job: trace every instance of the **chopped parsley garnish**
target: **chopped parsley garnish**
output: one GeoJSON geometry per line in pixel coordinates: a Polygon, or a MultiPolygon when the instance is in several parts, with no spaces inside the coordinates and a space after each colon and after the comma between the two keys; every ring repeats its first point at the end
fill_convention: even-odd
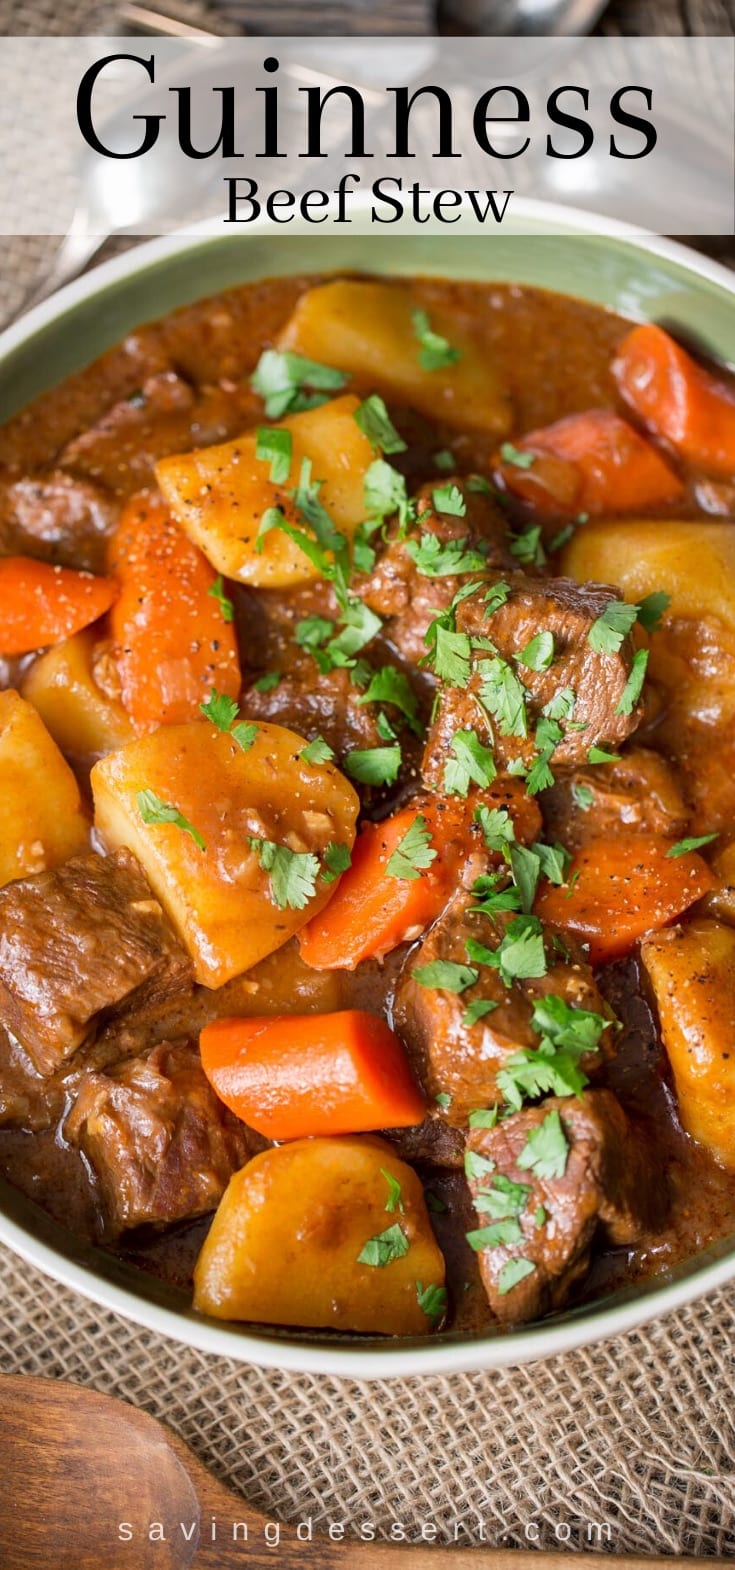
{"type": "Polygon", "coordinates": [[[214,582],[208,590],[208,596],[217,600],[221,609],[223,620],[228,623],[232,623],[234,618],[234,608],[232,600],[228,597],[224,589],[223,577],[220,573],[216,578],[214,582]]]}
{"type": "Polygon", "coordinates": [[[322,878],[324,883],[331,883],[351,866],[351,854],[348,846],[331,840],[322,855],[323,865],[322,878]]]}
{"type": "Polygon", "coordinates": [[[484,615],[489,618],[508,601],[511,592],[509,584],[504,580],[500,580],[488,589],[484,597],[485,610],[484,615]]]}
{"type": "Polygon", "coordinates": [[[165,802],[150,789],[143,789],[137,793],[136,801],[141,818],[145,824],[172,824],[189,835],[202,853],[206,850],[206,844],[201,834],[183,814],[174,805],[165,802]]]}
{"type": "Polygon", "coordinates": [[[570,541],[573,536],[575,531],[574,524],[570,522],[561,527],[548,542],[547,548],[549,553],[553,554],[559,551],[570,541]]]}
{"type": "Polygon", "coordinates": [[[385,1179],[388,1185],[388,1197],[386,1201],[385,1208],[386,1212],[391,1213],[398,1211],[403,1212],[404,1208],[402,1197],[402,1187],[400,1182],[387,1169],[381,1168],[381,1174],[385,1179]]]}
{"type": "Polygon", "coordinates": [[[573,781],[571,787],[571,792],[573,800],[578,807],[584,811],[588,811],[594,803],[595,797],[592,789],[578,782],[573,781]]]}
{"type": "Polygon", "coordinates": [[[274,528],[280,529],[304,554],[320,575],[333,583],[337,597],[343,604],[346,600],[349,569],[349,551],[347,538],[337,530],[319,495],[324,481],[312,479],[312,461],[304,457],[301,462],[299,481],[288,493],[309,532],[289,521],[280,507],[269,507],[262,517],[255,543],[256,550],[261,552],[268,534],[274,528]]]}
{"type": "Polygon", "coordinates": [[[538,856],[541,866],[541,872],[553,884],[559,886],[564,883],[568,867],[571,860],[570,853],[560,844],[549,845],[542,842],[535,842],[532,847],[533,852],[538,856]]]}
{"type": "Polygon", "coordinates": [[[296,644],[300,647],[312,650],[319,648],[329,639],[334,630],[334,623],[330,620],[317,615],[313,615],[300,621],[296,625],[294,635],[296,644]]]}
{"type": "Polygon", "coordinates": [[[534,1222],[537,1228],[542,1227],[546,1222],[548,1218],[547,1211],[543,1205],[539,1205],[534,1214],[534,1222]]]}
{"type": "Polygon", "coordinates": [[[313,765],[323,764],[332,760],[335,755],[333,750],[320,734],[318,735],[301,750],[299,757],[304,761],[313,765]]]}
{"type": "Polygon", "coordinates": [[[271,841],[251,836],[248,842],[251,849],[257,854],[261,867],[269,876],[272,897],[278,908],[303,909],[315,893],[316,881],[320,869],[318,857],[310,852],[295,852],[288,847],[271,841]]]}
{"type": "Polygon", "coordinates": [[[333,664],[343,666],[353,662],[355,657],[377,634],[382,628],[382,619],[360,600],[352,598],[345,603],[340,619],[340,631],[331,638],[327,646],[327,652],[333,664]]]}
{"type": "Polygon", "coordinates": [[[464,1169],[466,1177],[470,1181],[480,1182],[489,1176],[495,1171],[496,1163],[492,1158],[487,1157],[476,1151],[467,1149],[464,1156],[464,1169]]]}
{"type": "Polygon", "coordinates": [[[440,471],[447,472],[451,472],[455,465],[455,458],[453,453],[448,449],[443,449],[433,454],[433,461],[436,468],[440,471]]]}
{"type": "Polygon", "coordinates": [[[443,486],[434,488],[432,495],[434,507],[440,513],[450,516],[464,517],[467,510],[465,500],[457,484],[448,484],[443,486]]]}
{"type": "Polygon", "coordinates": [[[513,820],[507,808],[489,808],[483,804],[477,808],[474,814],[474,820],[480,823],[484,839],[488,849],[505,855],[509,843],[515,840],[515,832],[513,820]]]}
{"type": "Polygon", "coordinates": [[[395,428],[388,413],[384,400],[377,394],[372,394],[361,403],[354,414],[356,424],[374,447],[381,449],[383,453],[393,454],[405,451],[407,445],[395,428]]]}
{"type": "Polygon", "coordinates": [[[587,635],[588,643],[596,653],[610,656],[618,652],[636,620],[638,607],[622,601],[611,600],[600,615],[593,623],[587,635]]]}
{"type": "Polygon", "coordinates": [[[480,660],[477,667],[481,679],[480,700],[496,722],[501,735],[525,738],[528,734],[528,727],[525,688],[507,661],[498,657],[480,660]]]}
{"type": "Polygon", "coordinates": [[[471,1231],[466,1234],[467,1241],[475,1252],[488,1248],[493,1248],[505,1245],[510,1246],[523,1240],[523,1234],[518,1220],[514,1217],[507,1217],[481,1228],[471,1231]]]}
{"type": "Polygon", "coordinates": [[[558,996],[550,995],[535,1002],[531,1024],[541,1037],[538,1049],[521,1049],[510,1056],[497,1077],[498,1086],[510,1107],[519,1111],[524,1101],[549,1092],[561,1096],[578,1094],[589,1081],[579,1067],[580,1057],[597,1050],[602,1033],[611,1022],[595,1012],[572,1007],[558,996]]]}
{"type": "Polygon", "coordinates": [[[571,687],[566,687],[556,692],[543,708],[542,712],[543,716],[556,721],[571,720],[576,704],[576,695],[571,687]]]}
{"type": "Polygon", "coordinates": [[[381,458],[373,461],[366,472],[364,480],[364,497],[366,513],[369,518],[381,520],[397,513],[402,525],[411,519],[412,510],[407,493],[405,478],[398,470],[381,458]]]}
{"type": "Polygon", "coordinates": [[[679,841],[667,850],[666,854],[667,858],[676,858],[693,851],[697,850],[713,841],[719,837],[719,831],[696,837],[686,837],[679,841]]]}
{"type": "Polygon", "coordinates": [[[478,999],[469,1004],[462,1017],[462,1025],[468,1028],[472,1026],[489,1013],[493,1012],[499,1005],[497,1001],[489,999],[478,999]]]}
{"type": "Polygon", "coordinates": [[[539,567],[544,565],[547,558],[542,542],[542,530],[541,525],[532,525],[514,536],[509,547],[511,554],[525,565],[531,564],[539,567]]]}
{"type": "Polygon", "coordinates": [[[291,431],[282,428],[258,427],[256,437],[256,459],[270,464],[270,480],[273,484],[282,485],[288,481],[291,470],[293,443],[291,431]]]}
{"type": "Polygon", "coordinates": [[[221,731],[230,734],[243,752],[249,751],[258,735],[258,725],[251,722],[235,722],[239,711],[238,703],[233,699],[212,689],[207,698],[200,705],[200,710],[205,717],[221,731]]]}
{"type": "Polygon", "coordinates": [[[663,591],[656,591],[645,597],[638,606],[637,617],[638,622],[646,631],[651,632],[657,629],[663,616],[671,603],[671,596],[663,591]]]}
{"type": "Polygon", "coordinates": [[[470,572],[483,571],[487,562],[479,551],[470,546],[467,538],[442,542],[438,536],[424,531],[417,539],[407,539],[403,545],[421,575],[432,577],[454,576],[470,572]]]}
{"type": "Polygon", "coordinates": [[[265,350],[261,356],[251,378],[251,387],[264,401],[267,418],[276,419],[287,413],[292,413],[315,407],[328,400],[330,396],[344,387],[349,379],[345,373],[290,351],[265,350]]]}
{"type": "Polygon", "coordinates": [[[400,745],[395,745],[368,749],[354,749],[345,755],[342,766],[345,772],[354,780],[368,786],[380,786],[395,783],[401,765],[402,757],[400,745]]]}
{"type": "Polygon", "coordinates": [[[597,746],[592,746],[589,750],[587,756],[588,763],[592,765],[600,765],[620,761],[620,754],[615,753],[611,753],[597,746]]]}
{"type": "Polygon", "coordinates": [[[361,704],[374,703],[387,703],[398,709],[404,716],[412,730],[417,734],[421,734],[422,728],[419,718],[419,706],[418,699],[406,674],[400,671],[395,666],[385,665],[373,673],[366,690],[357,701],[361,704]]]}
{"type": "Polygon", "coordinates": [[[535,672],[541,672],[547,670],[553,662],[555,650],[554,637],[550,631],[545,630],[536,634],[515,657],[516,661],[535,672]]]}
{"type": "Polygon", "coordinates": [[[383,1269],[392,1262],[406,1255],[409,1250],[409,1241],[399,1224],[395,1222],[391,1227],[368,1240],[357,1257],[357,1262],[383,1269]]]}
{"type": "Polygon", "coordinates": [[[262,693],[267,693],[277,687],[281,679],[281,672],[274,670],[265,673],[252,683],[253,689],[262,693]]]}
{"type": "Polygon", "coordinates": [[[447,1293],[444,1287],[436,1285],[425,1286],[418,1280],[416,1286],[417,1301],[419,1306],[433,1325],[437,1324],[445,1315],[447,1307],[447,1293]]]}
{"type": "Polygon", "coordinates": [[[429,644],[431,653],[427,657],[427,662],[432,664],[437,677],[447,684],[462,687],[466,686],[469,679],[471,666],[471,643],[468,634],[456,630],[453,612],[446,612],[435,618],[427,630],[425,641],[429,644]]]}
{"type": "Polygon", "coordinates": [[[500,457],[502,462],[526,471],[533,465],[536,455],[530,452],[518,449],[513,443],[506,441],[500,446],[500,457]]]}
{"type": "Polygon", "coordinates": [[[520,897],[516,886],[505,886],[498,873],[480,874],[472,886],[472,892],[478,903],[470,909],[482,914],[493,916],[503,911],[512,911],[516,912],[520,910],[520,897]]]}
{"type": "Polygon", "coordinates": [[[536,1265],[531,1261],[525,1258],[516,1258],[507,1261],[500,1271],[498,1278],[498,1289],[499,1295],[505,1295],[536,1270],[536,1265]]]}
{"type": "Polygon", "coordinates": [[[413,969],[412,976],[421,986],[434,990],[440,990],[460,994],[476,983],[480,973],[474,968],[451,961],[437,960],[413,969]]]}
{"type": "Polygon", "coordinates": [[[425,1197],[427,1208],[431,1213],[442,1214],[446,1212],[448,1207],[443,1200],[429,1189],[425,1189],[425,1197]]]}
{"type": "Polygon", "coordinates": [[[529,1185],[515,1182],[502,1173],[496,1173],[491,1179],[489,1186],[483,1186],[474,1199],[475,1208],[481,1213],[498,1220],[511,1216],[519,1216],[525,1208],[531,1189],[529,1185]]]}
{"type": "Polygon", "coordinates": [[[454,757],[447,759],[444,767],[443,784],[446,794],[466,797],[472,782],[482,789],[490,786],[497,774],[493,750],[480,742],[474,730],[459,730],[454,733],[450,746],[454,757]]]}
{"type": "Polygon", "coordinates": [[[412,325],[414,334],[420,345],[418,359],[422,370],[433,371],[446,368],[460,359],[460,351],[450,343],[448,339],[439,334],[431,328],[429,315],[425,309],[415,309],[412,314],[412,325]]]}
{"type": "Polygon", "coordinates": [[[499,1110],[497,1106],[487,1109],[475,1109],[469,1112],[468,1124],[470,1128],[492,1128],[496,1126],[498,1120],[499,1110]]]}
{"type": "Polygon", "coordinates": [[[439,1107],[444,1110],[448,1109],[451,1104],[451,1096],[445,1092],[439,1092],[434,1099],[439,1107]]]}
{"type": "Polygon", "coordinates": [[[494,494],[493,487],[485,476],[474,473],[468,476],[465,482],[466,489],[473,493],[486,495],[490,495],[494,494]]]}
{"type": "Polygon", "coordinates": [[[413,881],[420,877],[422,871],[428,869],[436,858],[437,852],[431,845],[432,836],[424,817],[419,814],[402,838],[388,860],[386,868],[388,875],[403,880],[413,881]]]}
{"type": "Polygon", "coordinates": [[[627,715],[631,714],[641,694],[649,658],[649,650],[638,650],[634,656],[629,676],[615,712],[619,714],[627,715]]]}
{"type": "Polygon", "coordinates": [[[513,880],[519,894],[522,912],[528,914],[532,910],[541,871],[541,858],[535,850],[513,842],[508,851],[513,880]]]}
{"type": "Polygon", "coordinates": [[[540,978],[546,974],[547,967],[541,922],[533,915],[523,914],[511,920],[494,955],[494,962],[507,986],[514,980],[540,978]]]}
{"type": "Polygon", "coordinates": [[[558,1110],[553,1110],[547,1114],[542,1123],[530,1131],[526,1143],[516,1159],[516,1164],[520,1170],[532,1170],[537,1179],[561,1178],[566,1170],[569,1151],[569,1143],[558,1110]]]}

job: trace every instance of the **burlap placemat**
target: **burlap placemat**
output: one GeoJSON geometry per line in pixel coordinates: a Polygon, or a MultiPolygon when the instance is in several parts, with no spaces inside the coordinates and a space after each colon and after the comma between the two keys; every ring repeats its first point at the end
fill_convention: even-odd
{"type": "MultiPolygon", "coordinates": [[[[291,1522],[312,1518],[315,1529],[340,1521],[355,1533],[371,1521],[384,1536],[399,1522],[412,1537],[428,1522],[436,1524],[439,1540],[537,1547],[721,1555],[735,1552],[733,1377],[735,1370],[735,1289],[719,1292],[647,1328],[547,1363],[493,1373],[370,1384],[266,1372],[185,1349],[86,1303],[4,1251],[0,1255],[0,1370],[74,1379],[143,1407],[175,1428],[207,1465],[270,1516],[291,1522]]],[[[104,31],[111,9],[77,0],[0,0],[0,32],[104,31]]],[[[677,31],[707,14],[710,31],[729,31],[731,3],[625,0],[614,9],[631,32],[645,10],[651,32],[660,6],[660,31],[677,31]]],[[[0,319],[17,310],[36,269],[49,262],[53,240],[22,238],[0,246],[0,319]]],[[[196,0],[178,0],[178,9],[189,18],[213,13],[196,0]]],[[[114,242],[103,254],[119,251],[127,242],[114,242]]]]}

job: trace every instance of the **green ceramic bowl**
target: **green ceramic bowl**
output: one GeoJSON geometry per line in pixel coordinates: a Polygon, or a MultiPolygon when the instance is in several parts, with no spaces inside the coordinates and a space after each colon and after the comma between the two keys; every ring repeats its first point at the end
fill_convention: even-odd
{"type": "MultiPolygon", "coordinates": [[[[243,235],[203,234],[146,243],[63,290],[0,335],[0,421],[5,419],[46,388],[89,361],[135,326],[196,298],[239,283],[281,274],[350,269],[520,282],[570,293],[631,316],[666,322],[699,343],[711,356],[735,363],[735,275],[677,244],[640,237],[624,226],[571,211],[526,202],[518,207],[525,233],[506,228],[489,238],[472,235],[372,237],[298,232],[282,236],[255,230],[243,235]]],[[[41,1269],[92,1299],[152,1329],[210,1352],[268,1366],[363,1378],[441,1372],[507,1365],[547,1356],[626,1329],[676,1307],[735,1277],[735,1237],[725,1240],[670,1273],[510,1333],[487,1332],[476,1338],[451,1333],[410,1341],[329,1336],[212,1322],[192,1313],[187,1296],[71,1237],[7,1184],[0,1189],[0,1240],[41,1269]]]]}

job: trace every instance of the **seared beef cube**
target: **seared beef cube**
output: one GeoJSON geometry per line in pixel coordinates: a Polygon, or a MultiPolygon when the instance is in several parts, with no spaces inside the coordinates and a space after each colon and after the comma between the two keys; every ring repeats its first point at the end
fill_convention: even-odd
{"type": "Polygon", "coordinates": [[[205,1214],[216,1207],[231,1176],[248,1160],[258,1142],[218,1099],[203,1072],[196,1047],[182,1043],[161,1043],[147,1054],[128,1061],[105,1074],[92,1072],[83,1078],[78,1096],[64,1124],[64,1137],[80,1147],[95,1172],[104,1199],[110,1231],[119,1232],[145,1224],[168,1225],[205,1214]]]}
{"type": "Polygon", "coordinates": [[[646,1227],[661,1223],[666,1201],[664,1187],[647,1154],[646,1136],[630,1122],[612,1091],[596,1088],[576,1097],[552,1098],[502,1119],[492,1128],[471,1130],[467,1144],[467,1170],[479,1229],[492,1228],[488,1243],[477,1252],[481,1274],[491,1309],[505,1323],[527,1321],[562,1305],[575,1281],[587,1271],[594,1234],[602,1227],[609,1242],[620,1247],[634,1244],[646,1227]]]}
{"type": "Polygon", "coordinates": [[[559,774],[552,788],[541,794],[540,802],[548,835],[574,853],[591,838],[606,834],[612,836],[621,829],[657,834],[677,840],[685,833],[689,818],[687,807],[670,767],[660,755],[647,749],[634,747],[617,761],[559,774]]]}
{"type": "Polygon", "coordinates": [[[452,1126],[442,1117],[429,1113],[419,1125],[404,1128],[384,1130],[380,1133],[394,1145],[400,1158],[412,1164],[420,1163],[428,1164],[441,1168],[462,1168],[464,1159],[466,1131],[452,1126]]]}
{"type": "Polygon", "coordinates": [[[506,521],[499,506],[490,497],[468,490],[462,479],[441,477],[420,491],[416,499],[418,521],[405,539],[395,526],[372,572],[354,584],[365,604],[388,621],[385,634],[404,660],[416,664],[427,655],[426,630],[438,612],[446,610],[470,574],[485,570],[496,575],[512,571],[515,562],[509,552],[506,521]],[[459,488],[467,511],[460,517],[437,510],[432,495],[439,486],[459,488]],[[462,554],[476,561],[459,573],[450,571],[453,557],[445,551],[433,564],[429,539],[436,539],[441,548],[459,544],[462,554]],[[424,566],[419,566],[414,557],[418,550],[424,566]]]}
{"type": "Polygon", "coordinates": [[[4,554],[27,554],[58,564],[100,572],[105,570],[107,543],[117,521],[118,508],[111,495],[94,482],[58,470],[21,477],[0,490],[0,543],[4,554]]]}
{"type": "MultiPolygon", "coordinates": [[[[528,767],[540,752],[548,752],[554,766],[584,763],[592,746],[615,748],[637,727],[640,712],[618,713],[635,652],[628,636],[614,654],[598,653],[589,642],[589,632],[610,602],[618,597],[615,590],[599,584],[579,585],[568,579],[531,579],[517,574],[504,604],[488,599],[484,586],[461,602],[456,609],[456,629],[473,640],[470,676],[465,686],[445,686],[429,735],[424,760],[424,777],[429,784],[440,786],[455,731],[474,728],[484,744],[494,745],[499,768],[521,763],[528,767]],[[553,658],[545,669],[532,669],[518,658],[540,632],[553,636],[553,658]],[[549,720],[559,727],[549,742],[549,720]]],[[[546,664],[531,652],[531,663],[546,664]]]]}
{"type": "Polygon", "coordinates": [[[171,929],[135,857],[123,849],[110,858],[92,854],[73,859],[56,870],[9,884],[0,891],[0,1018],[24,1046],[38,1073],[50,1076],[85,1041],[101,1011],[177,989],[190,981],[191,963],[171,929]]]}
{"type": "MultiPolygon", "coordinates": [[[[459,993],[415,980],[414,971],[438,962],[472,966],[466,943],[471,939],[494,951],[499,945],[509,918],[503,915],[493,918],[473,911],[474,896],[459,889],[418,948],[408,955],[398,984],[394,1006],[397,1027],[407,1045],[416,1072],[428,1097],[437,1106],[435,1114],[455,1126],[465,1126],[472,1110],[490,1106],[505,1099],[496,1078],[514,1052],[539,1046],[539,1034],[531,1025],[536,1000],[551,994],[562,999],[567,1005],[610,1017],[587,964],[575,957],[561,959],[552,941],[547,944],[547,973],[540,978],[514,981],[507,987],[498,970],[485,964],[478,966],[479,980],[459,993]],[[466,1022],[467,1011],[482,1001],[495,1005],[473,1023],[466,1022]]],[[[580,1063],[586,1073],[599,1061],[598,1055],[587,1054],[580,1063]]]]}
{"type": "Polygon", "coordinates": [[[289,667],[277,684],[264,693],[253,686],[244,695],[243,708],[249,718],[267,721],[285,726],[310,740],[320,734],[333,750],[339,763],[352,749],[367,749],[385,745],[377,728],[377,710],[373,705],[359,704],[360,690],[352,683],[349,669],[340,668],[321,674],[309,653],[299,653],[298,658],[289,660],[289,667]]]}

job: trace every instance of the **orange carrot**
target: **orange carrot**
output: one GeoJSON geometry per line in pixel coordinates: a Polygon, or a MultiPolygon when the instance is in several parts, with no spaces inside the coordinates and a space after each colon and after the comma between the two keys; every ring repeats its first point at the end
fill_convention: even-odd
{"type": "Polygon", "coordinates": [[[220,1020],[205,1027],[200,1036],[202,1066],[217,1095],[236,1115],[263,1136],[280,1141],[318,1135],[338,1135],[419,1124],[425,1115],[425,1101],[413,1078],[402,1042],[382,1019],[357,1009],[322,1015],[256,1017],[220,1020]]]}
{"type": "Polygon", "coordinates": [[[94,622],[108,610],[116,595],[116,586],[111,579],[53,565],[22,556],[0,558],[0,655],[8,657],[21,655],[60,642],[94,622]]]}
{"type": "Polygon", "coordinates": [[[535,913],[549,925],[569,931],[588,946],[592,964],[604,963],[628,953],[640,937],[669,923],[715,886],[716,878],[696,851],[668,857],[672,842],[659,836],[624,832],[612,838],[601,837],[588,842],[572,860],[566,886],[544,885],[535,902],[535,913]]]}
{"type": "Polygon", "coordinates": [[[544,428],[530,432],[514,444],[515,462],[501,452],[496,474],[505,488],[543,513],[585,513],[594,515],[635,511],[677,500],[684,490],[677,476],[655,449],[630,425],[610,410],[598,409],[570,416],[544,428]],[[524,464],[526,454],[533,460],[524,464]]]}
{"type": "Polygon", "coordinates": [[[489,790],[471,791],[467,798],[437,796],[405,808],[379,823],[364,823],[353,848],[351,867],[344,873],[328,905],[303,928],[299,935],[302,959],[316,970],[353,969],[365,958],[381,957],[402,943],[417,937],[440,913],[448,899],[460,870],[472,854],[488,857],[480,830],[473,827],[473,815],[480,801],[490,807],[507,808],[514,822],[516,838],[526,844],[539,836],[541,819],[537,803],[527,796],[520,781],[508,778],[496,780],[489,790]],[[394,876],[387,866],[419,816],[423,817],[436,856],[415,878],[394,876]]]}
{"type": "Polygon", "coordinates": [[[685,458],[715,475],[735,476],[735,391],[698,365],[663,329],[654,325],[642,325],[633,329],[620,344],[611,370],[622,397],[653,432],[667,441],[685,458]]]}
{"type": "Polygon", "coordinates": [[[241,683],[235,628],[225,617],[221,600],[211,593],[217,583],[216,575],[204,556],[171,518],[162,500],[142,495],[132,499],[125,509],[112,547],[112,566],[122,588],[112,616],[112,630],[121,685],[121,699],[139,733],[198,717],[199,706],[212,689],[236,700],[241,683]]]}

